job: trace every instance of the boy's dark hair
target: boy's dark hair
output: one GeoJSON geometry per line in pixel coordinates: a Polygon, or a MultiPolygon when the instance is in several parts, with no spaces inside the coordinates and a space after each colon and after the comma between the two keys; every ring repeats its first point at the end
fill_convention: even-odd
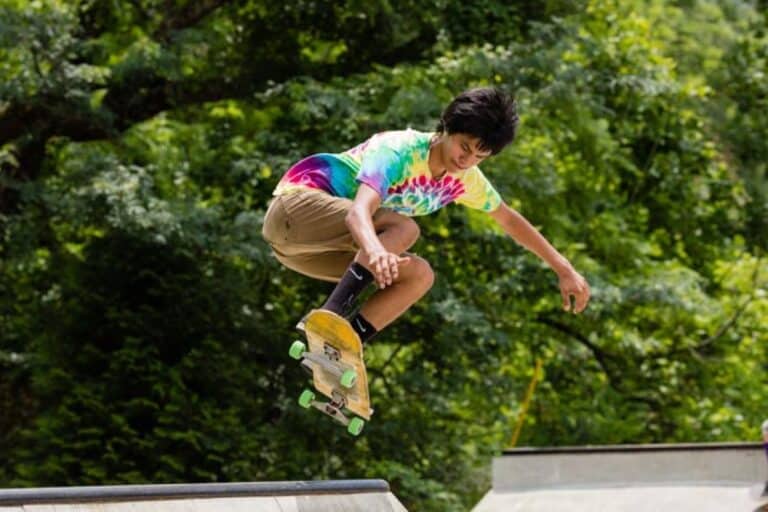
{"type": "Polygon", "coordinates": [[[514,140],[519,119],[516,110],[516,101],[499,89],[494,87],[484,87],[467,90],[456,96],[443,112],[437,127],[437,131],[450,134],[459,133],[465,133],[478,138],[480,149],[490,150],[492,154],[497,154],[507,145],[514,140]]]}

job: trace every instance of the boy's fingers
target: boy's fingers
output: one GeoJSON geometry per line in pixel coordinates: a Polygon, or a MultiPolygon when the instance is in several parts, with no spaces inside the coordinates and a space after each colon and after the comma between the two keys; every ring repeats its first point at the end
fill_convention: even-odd
{"type": "Polygon", "coordinates": [[[385,284],[390,285],[392,281],[393,270],[395,267],[391,259],[388,259],[383,267],[384,272],[385,284]]]}
{"type": "Polygon", "coordinates": [[[399,265],[404,265],[410,263],[411,259],[409,256],[403,257],[391,254],[388,256],[383,256],[375,258],[372,262],[374,267],[374,273],[375,279],[378,285],[382,289],[392,284],[399,276],[399,265]]]}
{"type": "Polygon", "coordinates": [[[584,308],[586,304],[586,293],[584,290],[580,290],[575,296],[575,308],[576,312],[581,312],[584,308]]]}
{"type": "Polygon", "coordinates": [[[571,307],[570,293],[564,289],[561,289],[561,294],[563,301],[563,308],[565,311],[569,311],[571,307]]]}
{"type": "Polygon", "coordinates": [[[384,288],[385,284],[384,274],[383,271],[382,264],[380,259],[376,259],[375,266],[375,278],[380,288],[384,288]]]}
{"type": "Polygon", "coordinates": [[[586,308],[590,298],[589,290],[583,290],[577,299],[577,304],[578,312],[582,311],[586,308]]]}

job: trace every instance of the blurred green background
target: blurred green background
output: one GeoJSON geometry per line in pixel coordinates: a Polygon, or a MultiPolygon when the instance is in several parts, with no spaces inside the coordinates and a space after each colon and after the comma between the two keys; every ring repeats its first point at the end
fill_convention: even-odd
{"type": "Polygon", "coordinates": [[[410,511],[468,511],[490,486],[490,458],[508,446],[537,358],[544,368],[518,443],[531,446],[757,440],[768,401],[768,179],[768,39],[765,1],[709,0],[333,0],[0,0],[0,485],[9,486],[385,477],[410,511]],[[376,416],[359,439],[295,404],[306,377],[287,353],[296,319],[321,301],[331,288],[280,267],[259,234],[272,189],[290,164],[313,151],[339,152],[384,129],[433,129],[444,105],[466,87],[497,84],[517,97],[522,120],[517,141],[482,167],[509,203],[528,217],[591,282],[593,302],[581,317],[562,313],[555,274],[505,236],[486,215],[452,205],[419,221],[423,236],[414,249],[436,269],[437,284],[421,302],[372,343],[367,353],[376,416]]]}

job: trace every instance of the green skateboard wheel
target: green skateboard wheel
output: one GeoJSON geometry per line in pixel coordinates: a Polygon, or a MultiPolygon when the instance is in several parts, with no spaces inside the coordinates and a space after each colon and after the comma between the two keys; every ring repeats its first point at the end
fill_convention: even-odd
{"type": "Polygon", "coordinates": [[[355,417],[350,422],[348,425],[347,430],[350,434],[354,436],[358,436],[362,431],[364,427],[365,423],[361,418],[355,417]]]}
{"type": "Polygon", "coordinates": [[[289,351],[290,357],[297,360],[301,359],[303,355],[306,351],[306,346],[303,342],[296,340],[291,346],[289,351]]]}
{"type": "Polygon", "coordinates": [[[340,381],[341,385],[348,389],[354,387],[357,379],[356,371],[352,370],[346,370],[342,375],[340,381]]]}
{"type": "Polygon", "coordinates": [[[315,393],[307,389],[302,392],[299,399],[299,403],[303,408],[307,408],[311,407],[312,402],[315,398],[315,393]]]}

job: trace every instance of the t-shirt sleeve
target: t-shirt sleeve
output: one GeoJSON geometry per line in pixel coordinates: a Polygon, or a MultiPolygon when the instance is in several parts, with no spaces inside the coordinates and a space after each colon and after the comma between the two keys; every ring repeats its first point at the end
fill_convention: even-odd
{"type": "Polygon", "coordinates": [[[363,156],[360,169],[356,179],[360,183],[364,183],[377,191],[383,201],[387,198],[390,185],[398,179],[397,173],[400,172],[402,166],[398,152],[387,146],[382,146],[377,148],[367,150],[363,156]]]}
{"type": "Polygon", "coordinates": [[[478,167],[474,167],[467,171],[463,179],[465,191],[455,202],[474,209],[481,210],[485,212],[491,212],[496,210],[500,205],[502,200],[500,195],[478,167]]]}

